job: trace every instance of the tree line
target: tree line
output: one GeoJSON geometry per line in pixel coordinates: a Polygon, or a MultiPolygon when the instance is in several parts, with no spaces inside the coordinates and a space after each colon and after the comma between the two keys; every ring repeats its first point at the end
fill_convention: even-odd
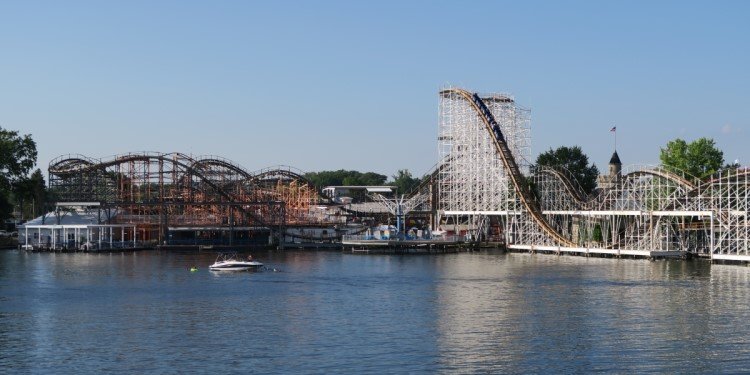
{"type": "Polygon", "coordinates": [[[363,173],[358,171],[340,169],[340,170],[331,171],[309,172],[304,175],[309,180],[316,186],[320,188],[328,186],[395,186],[399,194],[408,193],[415,189],[424,180],[412,176],[411,172],[407,169],[398,170],[390,179],[385,175],[373,172],[367,172],[363,173]]]}
{"type": "MultiPolygon", "coordinates": [[[[734,164],[724,164],[723,152],[718,149],[713,139],[703,137],[691,142],[678,138],[667,143],[665,147],[660,149],[660,159],[662,167],[677,174],[686,174],[691,177],[704,179],[723,169],[730,169],[740,167],[734,164]]],[[[597,186],[598,169],[594,163],[589,164],[588,158],[579,146],[568,147],[563,146],[553,150],[551,149],[539,155],[536,160],[536,165],[557,168],[564,168],[577,180],[585,193],[589,194],[594,191],[597,186]]]]}

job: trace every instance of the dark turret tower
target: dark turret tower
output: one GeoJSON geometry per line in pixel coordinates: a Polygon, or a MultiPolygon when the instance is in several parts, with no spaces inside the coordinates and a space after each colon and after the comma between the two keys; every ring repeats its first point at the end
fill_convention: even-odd
{"type": "Polygon", "coordinates": [[[606,189],[614,187],[621,180],[622,166],[619,156],[616,150],[612,155],[612,156],[609,162],[609,174],[603,175],[598,176],[598,187],[602,189],[606,189]]]}
{"type": "Polygon", "coordinates": [[[617,151],[615,151],[612,155],[612,156],[609,162],[609,174],[611,178],[622,176],[621,175],[622,164],[618,155],[617,151]]]}

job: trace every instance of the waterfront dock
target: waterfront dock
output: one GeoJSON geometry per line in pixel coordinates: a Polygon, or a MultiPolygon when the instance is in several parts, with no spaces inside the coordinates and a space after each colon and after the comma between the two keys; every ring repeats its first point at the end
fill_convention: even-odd
{"type": "Polygon", "coordinates": [[[20,250],[32,253],[109,253],[132,252],[146,250],[152,250],[155,248],[151,246],[118,247],[92,248],[60,247],[30,247],[16,246],[20,250]]]}
{"type": "Polygon", "coordinates": [[[453,247],[433,247],[420,246],[416,247],[362,247],[358,248],[354,247],[347,251],[353,254],[389,254],[393,255],[406,254],[439,254],[456,253],[470,251],[476,249],[473,247],[461,247],[457,246],[453,247]]]}
{"type": "Polygon", "coordinates": [[[617,258],[628,257],[646,259],[664,259],[668,258],[677,259],[686,257],[687,253],[682,251],[674,250],[639,250],[617,249],[590,248],[576,247],[521,245],[515,244],[507,246],[509,250],[513,251],[533,253],[541,253],[561,255],[567,255],[607,257],[617,258]]]}
{"type": "Polygon", "coordinates": [[[390,238],[378,239],[371,236],[355,235],[344,236],[342,240],[342,245],[345,250],[360,254],[426,254],[447,253],[464,251],[476,249],[478,244],[476,242],[466,241],[458,237],[425,239],[415,238],[411,239],[403,238],[390,238]]]}

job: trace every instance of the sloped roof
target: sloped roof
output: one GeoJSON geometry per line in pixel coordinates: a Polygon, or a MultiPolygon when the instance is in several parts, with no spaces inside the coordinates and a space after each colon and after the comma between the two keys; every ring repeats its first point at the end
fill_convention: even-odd
{"type": "Polygon", "coordinates": [[[609,164],[622,164],[621,162],[618,154],[617,151],[615,151],[612,156],[609,162],[609,164]]]}
{"type": "MultiPolygon", "coordinates": [[[[99,224],[99,218],[96,212],[85,212],[72,211],[68,212],[60,213],[60,225],[82,225],[99,224]]],[[[28,221],[17,227],[22,228],[28,225],[57,225],[57,219],[54,212],[49,212],[43,215],[28,221]]],[[[102,214],[102,220],[106,220],[106,215],[102,214]]],[[[117,212],[116,211],[112,213],[112,217],[116,216],[117,212]]]]}

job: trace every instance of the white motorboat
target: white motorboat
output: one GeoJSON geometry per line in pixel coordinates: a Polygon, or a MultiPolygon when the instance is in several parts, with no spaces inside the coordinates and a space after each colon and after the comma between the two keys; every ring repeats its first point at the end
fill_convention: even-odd
{"type": "Polygon", "coordinates": [[[264,264],[260,262],[252,260],[250,255],[247,260],[238,259],[236,253],[221,253],[217,258],[214,264],[209,266],[209,270],[216,271],[236,271],[259,270],[264,268],[264,264]]]}

